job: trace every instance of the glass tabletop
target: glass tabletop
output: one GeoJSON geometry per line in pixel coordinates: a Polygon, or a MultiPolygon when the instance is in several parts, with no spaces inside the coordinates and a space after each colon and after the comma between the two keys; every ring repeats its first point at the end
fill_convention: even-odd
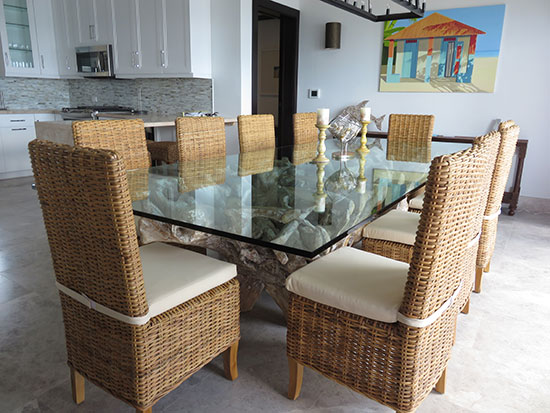
{"type": "MultiPolygon", "coordinates": [[[[310,163],[316,155],[316,143],[231,155],[221,158],[182,162],[128,172],[130,190],[135,214],[141,216],[310,258],[328,248],[362,225],[368,222],[425,183],[430,164],[418,161],[415,151],[405,160],[388,160],[386,154],[386,139],[368,139],[370,152],[364,155],[355,154],[352,159],[346,161],[334,160],[331,155],[340,151],[339,142],[331,139],[326,141],[328,162],[323,164],[310,163]]],[[[428,158],[465,149],[471,145],[462,143],[432,142],[428,158]]]]}

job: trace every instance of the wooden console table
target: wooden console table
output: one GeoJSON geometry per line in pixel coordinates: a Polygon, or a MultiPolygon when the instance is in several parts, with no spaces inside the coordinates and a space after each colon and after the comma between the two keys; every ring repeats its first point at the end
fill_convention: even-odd
{"type": "MultiPolygon", "coordinates": [[[[528,143],[528,139],[518,139],[516,148],[518,157],[517,163],[513,180],[513,185],[511,190],[504,193],[502,202],[509,205],[508,208],[508,215],[513,216],[517,208],[520,192],[522,173],[527,150],[528,143]]],[[[457,136],[452,137],[450,136],[434,135],[432,138],[433,141],[461,143],[473,143],[475,137],[457,136]]],[[[374,138],[387,138],[387,132],[368,132],[366,136],[374,138]]]]}

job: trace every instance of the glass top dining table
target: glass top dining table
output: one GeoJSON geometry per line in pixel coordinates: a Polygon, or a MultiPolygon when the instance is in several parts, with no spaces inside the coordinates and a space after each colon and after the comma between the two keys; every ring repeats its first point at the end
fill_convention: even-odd
{"type": "MultiPolygon", "coordinates": [[[[386,139],[368,139],[369,153],[362,155],[354,151],[355,156],[345,162],[331,158],[332,153],[341,151],[339,142],[331,139],[326,141],[328,163],[318,164],[310,162],[316,155],[316,144],[301,145],[230,155],[222,158],[204,159],[157,166],[142,170],[129,171],[128,176],[134,214],[167,223],[308,258],[312,258],[329,248],[403,199],[409,194],[425,184],[430,164],[413,155],[404,160],[388,160],[386,154],[386,139]]],[[[427,159],[465,149],[471,145],[463,143],[433,142],[427,159]]]]}

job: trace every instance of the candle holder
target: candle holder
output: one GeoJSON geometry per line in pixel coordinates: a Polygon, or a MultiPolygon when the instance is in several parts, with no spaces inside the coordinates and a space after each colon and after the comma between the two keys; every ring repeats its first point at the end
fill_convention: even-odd
{"type": "Polygon", "coordinates": [[[365,154],[370,152],[370,151],[366,145],[367,143],[367,128],[370,121],[361,121],[362,125],[361,132],[361,143],[360,147],[356,150],[359,154],[365,154]]]}
{"type": "Polygon", "coordinates": [[[325,156],[326,148],[325,142],[326,138],[326,131],[329,127],[329,125],[321,125],[317,124],[316,126],[319,130],[319,142],[318,146],[317,151],[318,152],[317,157],[312,160],[313,163],[327,163],[331,161],[325,156]]]}
{"type": "Polygon", "coordinates": [[[368,149],[367,147],[367,152],[359,152],[359,149],[358,151],[360,156],[359,165],[359,175],[357,179],[357,184],[356,191],[361,194],[364,194],[366,191],[366,187],[367,179],[364,174],[365,171],[366,155],[368,153],[368,149]]]}
{"type": "Polygon", "coordinates": [[[326,163],[317,163],[317,191],[313,195],[315,202],[314,211],[320,213],[325,213],[326,199],[327,195],[324,190],[324,180],[326,163]]]}

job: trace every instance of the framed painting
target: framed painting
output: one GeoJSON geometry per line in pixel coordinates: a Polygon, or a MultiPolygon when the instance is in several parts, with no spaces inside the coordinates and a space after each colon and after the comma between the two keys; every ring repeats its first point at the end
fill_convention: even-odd
{"type": "Polygon", "coordinates": [[[487,6],[427,11],[422,19],[414,19],[384,22],[384,39],[379,88],[380,92],[445,92],[490,93],[494,91],[502,35],[505,5],[487,6]]]}

